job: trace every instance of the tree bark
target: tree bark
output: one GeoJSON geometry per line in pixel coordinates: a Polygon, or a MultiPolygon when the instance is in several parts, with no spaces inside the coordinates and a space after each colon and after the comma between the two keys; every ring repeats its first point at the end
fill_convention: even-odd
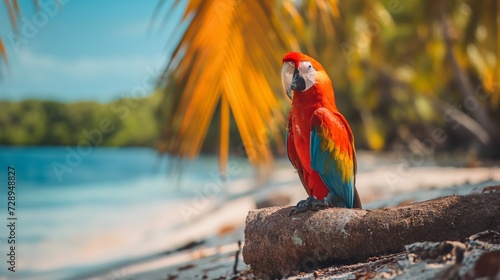
{"type": "Polygon", "coordinates": [[[331,208],[318,211],[310,211],[289,217],[289,213],[293,207],[274,207],[250,211],[247,217],[245,232],[245,245],[243,249],[244,262],[250,265],[257,278],[272,279],[279,278],[300,271],[309,271],[338,262],[342,263],[362,261],[369,257],[404,251],[404,246],[416,242],[429,241],[460,240],[478,232],[490,229],[500,231],[500,192],[473,194],[465,196],[452,196],[401,206],[370,210],[331,208]]]}

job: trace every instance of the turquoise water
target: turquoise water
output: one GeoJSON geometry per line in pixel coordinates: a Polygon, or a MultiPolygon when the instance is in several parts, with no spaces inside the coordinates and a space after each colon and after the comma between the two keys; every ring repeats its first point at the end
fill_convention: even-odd
{"type": "MultiPolygon", "coordinates": [[[[16,215],[17,219],[16,238],[16,273],[8,273],[6,262],[7,238],[8,234],[6,226],[7,220],[7,187],[0,191],[0,249],[1,255],[0,278],[15,279],[37,276],[41,279],[51,279],[62,278],[107,264],[152,253],[162,244],[171,227],[183,222],[178,210],[179,202],[197,195],[196,190],[208,181],[216,181],[219,176],[217,159],[213,157],[203,157],[183,165],[182,176],[168,176],[169,159],[160,159],[154,150],[142,148],[95,148],[85,151],[72,147],[38,147],[22,148],[0,147],[0,186],[6,186],[8,165],[16,169],[16,215]]],[[[238,167],[230,179],[234,182],[250,182],[254,173],[245,160],[234,160],[230,163],[238,167]]],[[[224,193],[218,194],[223,199],[224,193]]]]}

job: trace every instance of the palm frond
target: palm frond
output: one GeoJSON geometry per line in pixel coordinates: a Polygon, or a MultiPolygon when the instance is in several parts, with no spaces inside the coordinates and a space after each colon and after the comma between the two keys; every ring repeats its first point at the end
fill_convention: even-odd
{"type": "MultiPolygon", "coordinates": [[[[12,28],[17,34],[18,30],[18,24],[17,26],[18,19],[21,15],[19,4],[17,0],[4,0],[4,4],[7,10],[12,28]]],[[[4,44],[2,38],[0,38],[0,60],[8,66],[8,61],[7,52],[4,44]]]]}
{"type": "Polygon", "coordinates": [[[4,44],[3,45],[3,41],[0,37],[0,52],[1,58],[5,61],[7,61],[7,56],[4,44]]]}
{"type": "MultiPolygon", "coordinates": [[[[185,20],[192,16],[190,24],[171,58],[171,62],[165,70],[166,83],[162,85],[169,95],[173,95],[174,109],[168,117],[161,145],[165,152],[175,156],[193,158],[197,156],[216,112],[220,113],[220,145],[219,152],[221,169],[225,170],[228,158],[230,118],[234,118],[247,155],[251,163],[258,165],[266,165],[271,163],[273,158],[270,145],[269,134],[280,130],[284,122],[278,97],[283,94],[279,82],[280,59],[289,46],[288,39],[276,19],[274,12],[273,1],[261,1],[217,0],[200,1],[190,0],[184,15],[185,20]],[[174,85],[178,90],[172,91],[174,85]]],[[[280,140],[277,145],[282,145],[280,140]]]]}
{"type": "Polygon", "coordinates": [[[7,9],[11,23],[13,28],[16,32],[18,31],[17,22],[17,16],[18,18],[20,14],[19,7],[17,1],[18,0],[4,0],[5,5],[7,9]]]}

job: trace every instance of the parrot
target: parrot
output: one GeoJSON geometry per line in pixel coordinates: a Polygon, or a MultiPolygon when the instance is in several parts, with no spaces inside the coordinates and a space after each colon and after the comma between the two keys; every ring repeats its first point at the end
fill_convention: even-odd
{"type": "Polygon", "coordinates": [[[290,213],[290,215],[310,210],[317,210],[329,207],[362,208],[361,202],[355,184],[355,178],[357,167],[353,133],[346,119],[339,111],[336,105],[332,82],[322,65],[317,61],[307,55],[297,52],[288,52],[282,59],[283,66],[281,75],[282,85],[292,103],[287,122],[286,151],[290,162],[297,172],[301,182],[308,195],[307,199],[300,201],[290,213]]]}

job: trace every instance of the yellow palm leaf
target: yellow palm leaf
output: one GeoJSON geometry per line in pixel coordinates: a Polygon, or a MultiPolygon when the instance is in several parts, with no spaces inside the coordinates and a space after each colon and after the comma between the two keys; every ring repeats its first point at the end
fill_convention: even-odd
{"type": "Polygon", "coordinates": [[[8,11],[9,16],[13,29],[17,32],[18,29],[17,24],[17,17],[18,17],[20,13],[19,8],[17,1],[18,0],[4,0],[5,5],[8,11]]]}
{"type": "MultiPolygon", "coordinates": [[[[20,10],[19,5],[17,0],[4,0],[4,3],[9,15],[9,17],[12,27],[15,32],[19,32],[18,31],[17,21],[20,16],[20,10]]],[[[2,39],[0,37],[0,57],[3,61],[3,62],[7,63],[7,52],[4,44],[2,39]]]]}
{"type": "Polygon", "coordinates": [[[5,61],[7,61],[7,56],[6,51],[2,40],[0,37],[0,52],[1,58],[5,61]]]}
{"type": "MultiPolygon", "coordinates": [[[[168,95],[173,95],[175,109],[168,117],[164,135],[160,144],[164,151],[176,156],[193,158],[198,155],[214,114],[218,111],[220,115],[220,144],[219,153],[221,170],[225,170],[228,157],[230,120],[233,116],[249,160],[256,165],[266,165],[272,163],[272,156],[268,132],[275,133],[285,126],[282,114],[276,112],[280,107],[278,97],[283,94],[280,86],[279,75],[282,55],[288,50],[288,40],[274,14],[274,3],[270,1],[259,1],[217,0],[199,1],[192,0],[188,3],[184,18],[193,15],[189,26],[172,56],[172,62],[167,68],[164,74],[170,73],[164,86],[168,95]],[[173,86],[179,90],[172,91],[173,86]]],[[[278,145],[283,145],[281,140],[278,145]]]]}

